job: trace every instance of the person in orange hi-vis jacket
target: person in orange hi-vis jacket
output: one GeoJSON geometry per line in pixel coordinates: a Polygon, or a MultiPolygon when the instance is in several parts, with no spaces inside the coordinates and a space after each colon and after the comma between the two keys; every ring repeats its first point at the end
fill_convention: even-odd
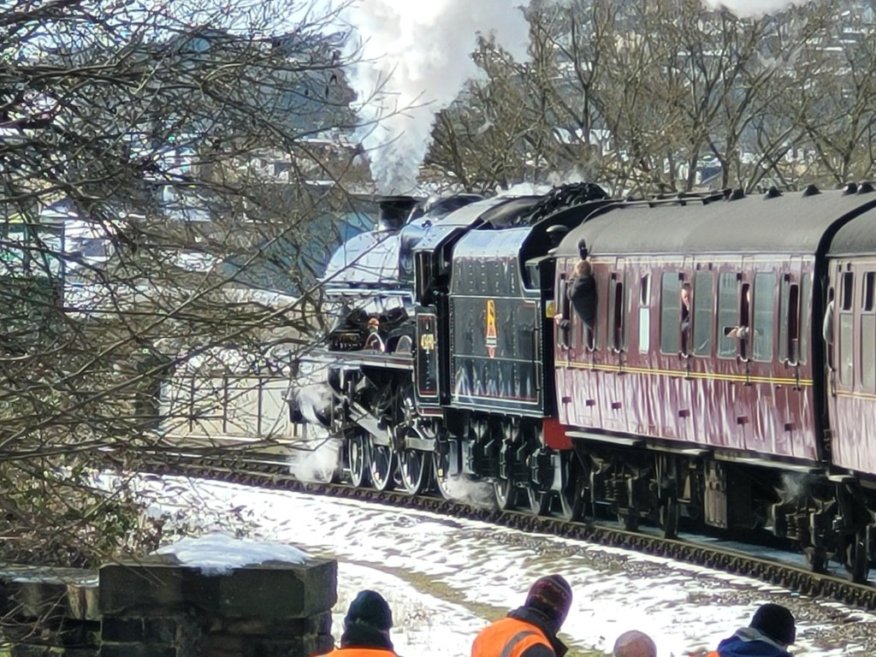
{"type": "Polygon", "coordinates": [[[379,593],[371,590],[362,590],[353,600],[344,619],[344,627],[339,647],[323,657],[397,657],[391,640],[389,631],[393,624],[391,611],[387,602],[379,593]]]}
{"type": "Polygon", "coordinates": [[[568,648],[556,637],[570,609],[572,598],[572,589],[563,577],[557,574],[539,578],[531,587],[523,606],[513,610],[505,617],[491,624],[478,634],[472,645],[471,657],[563,657],[568,648]]]}

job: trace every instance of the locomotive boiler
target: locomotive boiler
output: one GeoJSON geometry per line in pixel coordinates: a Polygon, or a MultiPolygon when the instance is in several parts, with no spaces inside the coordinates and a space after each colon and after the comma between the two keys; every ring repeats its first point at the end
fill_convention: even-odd
{"type": "Polygon", "coordinates": [[[432,486],[449,497],[454,480],[490,482],[498,505],[577,520],[615,516],[633,531],[644,521],[674,537],[682,524],[736,533],[765,532],[793,540],[817,571],[835,558],[859,581],[867,579],[872,553],[876,476],[876,447],[869,439],[876,417],[876,196],[869,183],[842,189],[745,195],[738,191],[638,201],[610,199],[595,185],[579,184],[537,196],[456,199],[428,208],[391,199],[407,218],[364,237],[335,256],[327,274],[326,293],[344,311],[326,343],[307,356],[325,365],[326,409],[302,409],[304,396],[293,390],[289,397],[294,420],[317,418],[345,441],[344,466],[355,486],[398,487],[414,495],[432,486]]]}

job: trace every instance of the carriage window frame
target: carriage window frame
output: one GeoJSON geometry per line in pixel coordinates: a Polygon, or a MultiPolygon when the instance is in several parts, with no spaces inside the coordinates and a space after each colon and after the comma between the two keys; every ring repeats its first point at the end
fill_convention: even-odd
{"type": "Polygon", "coordinates": [[[647,354],[650,350],[651,310],[650,298],[651,294],[651,274],[647,273],[640,278],[639,285],[638,332],[638,346],[640,354],[647,354]]]}
{"type": "Polygon", "coordinates": [[[609,278],[609,319],[610,325],[608,335],[608,341],[610,348],[617,352],[626,351],[627,342],[626,329],[625,277],[623,273],[612,272],[609,278]]]}
{"type": "Polygon", "coordinates": [[[665,355],[679,355],[681,348],[681,340],[680,319],[681,304],[680,295],[683,282],[680,273],[676,271],[667,271],[662,274],[661,281],[661,310],[660,333],[660,352],[665,355]]]}
{"type": "Polygon", "coordinates": [[[561,321],[558,326],[558,342],[561,348],[568,350],[571,346],[571,301],[568,295],[568,279],[565,273],[561,273],[559,278],[558,293],[560,305],[560,313],[561,321]]]}
{"type": "Polygon", "coordinates": [[[855,278],[853,271],[843,271],[841,275],[840,297],[837,339],[837,362],[839,370],[838,382],[843,388],[850,389],[854,386],[855,378],[855,342],[854,309],[853,305],[855,278]]]}
{"type": "Polygon", "coordinates": [[[872,393],[876,392],[876,304],[874,304],[874,285],[876,285],[876,271],[865,271],[862,278],[861,313],[860,317],[859,348],[858,364],[860,373],[860,385],[863,391],[872,393]]]}
{"type": "Polygon", "coordinates": [[[739,326],[739,298],[740,280],[738,272],[721,272],[718,277],[717,301],[718,305],[717,316],[717,357],[721,359],[728,359],[735,358],[738,352],[738,344],[736,339],[725,334],[724,328],[739,326]]]}
{"type": "Polygon", "coordinates": [[[780,302],[779,349],[778,357],[780,362],[795,366],[800,363],[802,347],[801,337],[802,317],[802,309],[800,284],[796,282],[790,274],[786,274],[781,279],[780,302]]]}
{"type": "Polygon", "coordinates": [[[713,301],[715,278],[713,271],[697,271],[694,276],[691,321],[692,325],[689,331],[693,347],[692,352],[695,357],[711,357],[712,345],[714,305],[713,301]]]}
{"type": "Polygon", "coordinates": [[[806,364],[808,359],[809,339],[809,335],[811,323],[811,278],[809,273],[804,273],[801,279],[800,286],[800,304],[801,308],[800,323],[800,348],[797,361],[801,364],[806,364]]]}
{"type": "Polygon", "coordinates": [[[754,361],[761,362],[772,362],[775,350],[774,345],[776,276],[775,272],[760,272],[755,275],[753,295],[750,306],[751,318],[751,356],[754,361]]]}

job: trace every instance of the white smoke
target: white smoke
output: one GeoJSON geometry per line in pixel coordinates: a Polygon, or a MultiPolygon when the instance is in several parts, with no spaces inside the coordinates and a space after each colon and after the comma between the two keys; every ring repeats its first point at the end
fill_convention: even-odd
{"type": "Polygon", "coordinates": [[[464,476],[450,476],[443,483],[443,492],[451,499],[465,503],[478,508],[496,509],[496,500],[492,484],[469,479],[464,476]]]}
{"type": "Polygon", "coordinates": [[[328,430],[318,426],[307,424],[307,438],[300,442],[290,451],[288,462],[289,471],[296,479],[309,482],[324,483],[331,481],[340,475],[341,465],[342,441],[336,438],[331,438],[328,430]]]}
{"type": "Polygon", "coordinates": [[[794,5],[808,4],[805,0],[801,1],[783,0],[704,0],[705,4],[710,7],[716,9],[723,7],[738,17],[757,17],[783,11],[794,5]]]}
{"type": "Polygon", "coordinates": [[[373,175],[381,192],[387,194],[409,193],[414,189],[419,166],[428,148],[434,116],[454,100],[466,80],[477,74],[477,69],[471,57],[478,35],[491,36],[516,59],[525,59],[528,40],[528,26],[521,8],[505,0],[356,0],[347,11],[347,19],[355,33],[351,45],[360,61],[350,81],[358,96],[358,112],[367,132],[361,141],[368,151],[373,175]]]}

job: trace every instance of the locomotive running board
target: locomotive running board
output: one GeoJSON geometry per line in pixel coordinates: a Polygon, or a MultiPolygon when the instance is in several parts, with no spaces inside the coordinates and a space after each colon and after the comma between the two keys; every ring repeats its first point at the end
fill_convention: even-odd
{"type": "Polygon", "coordinates": [[[607,435],[585,431],[578,431],[572,430],[566,431],[566,435],[572,438],[581,438],[598,441],[611,444],[628,447],[641,447],[644,443],[643,439],[607,435]]]}
{"type": "Polygon", "coordinates": [[[716,453],[714,457],[716,461],[721,461],[754,466],[763,467],[778,468],[783,470],[805,474],[824,474],[824,468],[822,467],[767,460],[748,457],[737,457],[731,454],[716,453]]]}

